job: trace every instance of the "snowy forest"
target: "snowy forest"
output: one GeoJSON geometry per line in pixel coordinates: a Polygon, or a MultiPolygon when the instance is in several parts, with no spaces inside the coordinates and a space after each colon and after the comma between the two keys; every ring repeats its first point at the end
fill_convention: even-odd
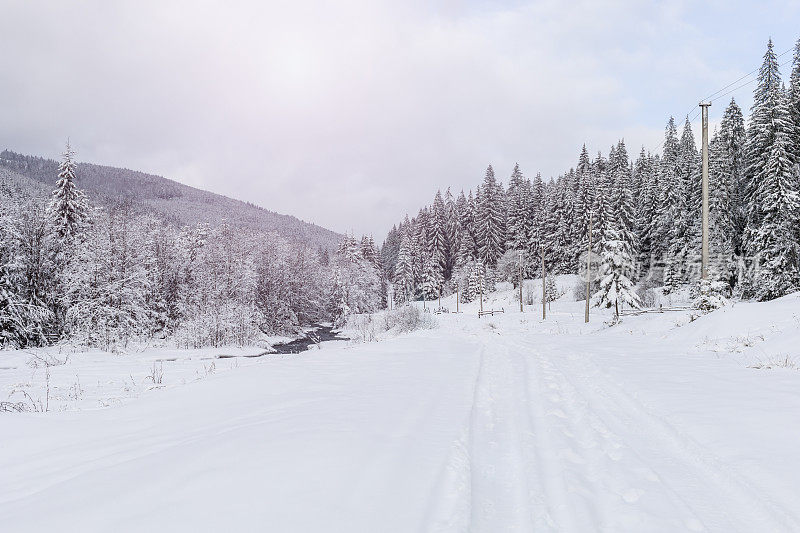
{"type": "Polygon", "coordinates": [[[377,249],[370,238],[345,237],[333,254],[298,240],[293,241],[272,231],[260,231],[227,223],[180,225],[157,215],[129,195],[94,203],[76,184],[75,154],[68,145],[55,177],[51,198],[43,197],[26,177],[0,169],[0,345],[7,347],[39,346],[65,339],[88,346],[113,349],[133,343],[167,342],[185,348],[255,343],[263,335],[290,334],[313,322],[341,320],[345,313],[376,311],[385,301],[377,249]]]}
{"type": "Polygon", "coordinates": [[[787,89],[771,40],[760,69],[748,122],[734,99],[730,101],[710,141],[710,284],[700,288],[701,208],[701,157],[688,116],[681,127],[670,117],[662,146],[652,153],[643,148],[633,157],[622,139],[607,152],[591,155],[584,144],[574,167],[555,179],[527,178],[516,165],[505,187],[489,165],[481,184],[467,193],[437,192],[432,204],[392,228],[379,250],[371,237],[344,236],[331,253],[319,245],[324,228],[303,229],[295,223],[289,234],[279,234],[251,219],[245,226],[196,220],[197,204],[167,204],[184,194],[180,189],[146,177],[127,183],[131,192],[146,186],[162,211],[154,211],[130,194],[94,198],[77,186],[76,168],[85,168],[102,188],[104,167],[77,165],[69,144],[57,169],[32,171],[30,159],[6,151],[0,186],[0,342],[5,347],[39,346],[63,340],[109,349],[135,342],[168,342],[183,348],[255,343],[262,336],[296,332],[303,326],[322,321],[342,322],[349,314],[375,312],[388,304],[458,294],[465,303],[492,289],[495,281],[539,276],[543,264],[547,274],[585,273],[591,237],[593,301],[598,305],[613,307],[646,305],[647,290],[661,286],[664,293],[685,292],[706,303],[726,298],[770,300],[800,289],[800,40],[795,47],[787,89]],[[29,183],[53,179],[49,198],[29,183]],[[170,205],[183,205],[184,218],[164,216],[170,205]],[[314,236],[314,243],[291,237],[303,230],[314,236]]]}
{"type": "Polygon", "coordinates": [[[470,301],[491,288],[495,280],[511,281],[540,275],[542,255],[546,274],[585,273],[590,234],[598,271],[592,277],[595,304],[640,306],[648,288],[661,287],[666,294],[684,290],[707,304],[728,297],[768,300],[799,290],[800,279],[800,41],[795,45],[788,90],[781,79],[779,62],[770,39],[758,79],[748,123],[732,98],[709,142],[709,286],[700,287],[701,235],[701,157],[688,115],[680,131],[674,117],[668,120],[660,154],[641,149],[634,157],[622,139],[605,156],[601,152],[592,157],[584,144],[575,166],[555,179],[527,178],[517,164],[504,188],[489,165],[482,183],[468,194],[437,191],[433,203],[391,229],[381,250],[386,273],[394,282],[394,297],[398,302],[459,292],[460,301],[470,301]]]}

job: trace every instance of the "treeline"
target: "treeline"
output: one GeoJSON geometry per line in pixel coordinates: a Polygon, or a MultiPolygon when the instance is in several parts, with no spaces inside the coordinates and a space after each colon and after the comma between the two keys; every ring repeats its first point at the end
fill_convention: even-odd
{"type": "Polygon", "coordinates": [[[64,339],[105,349],[123,347],[133,342],[165,341],[181,347],[191,347],[254,344],[262,334],[291,334],[307,323],[342,319],[345,313],[375,311],[382,305],[385,292],[376,248],[369,237],[359,242],[348,236],[334,254],[289,241],[274,233],[253,231],[223,223],[215,227],[204,224],[178,226],[167,223],[128,197],[103,207],[92,205],[75,183],[76,166],[69,146],[58,169],[58,181],[49,202],[7,178],[0,185],[0,344],[4,347],[36,346],[64,339]]]}
{"type": "Polygon", "coordinates": [[[710,142],[710,286],[699,287],[701,252],[701,157],[687,116],[680,135],[673,117],[668,122],[661,154],[652,154],[642,149],[633,161],[622,139],[604,156],[601,152],[592,158],[584,145],[576,166],[554,180],[528,179],[516,165],[505,189],[489,165],[481,185],[466,194],[437,193],[432,204],[421,209],[415,218],[407,218],[389,232],[381,251],[386,274],[393,280],[395,298],[399,301],[448,294],[460,289],[460,297],[467,302],[497,277],[514,280],[521,266],[527,276],[538,274],[542,257],[549,273],[578,273],[584,266],[591,224],[592,248],[600,263],[595,295],[598,305],[639,304],[635,287],[663,287],[665,293],[688,287],[705,298],[730,295],[766,300],[800,289],[800,41],[795,48],[788,91],[781,80],[778,62],[770,40],[758,78],[748,125],[736,101],[732,100],[710,142]]]}

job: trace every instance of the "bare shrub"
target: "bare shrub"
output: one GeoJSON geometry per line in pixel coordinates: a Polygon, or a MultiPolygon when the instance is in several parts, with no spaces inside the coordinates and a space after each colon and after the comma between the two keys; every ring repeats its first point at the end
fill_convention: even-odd
{"type": "Polygon", "coordinates": [[[800,368],[800,367],[792,355],[786,354],[787,355],[774,357],[767,360],[759,361],[749,366],[749,368],[760,369],[773,369],[777,368],[796,369],[800,368]]]}
{"type": "Polygon", "coordinates": [[[29,405],[24,402],[0,401],[0,412],[26,412],[31,410],[29,405]]]}
{"type": "Polygon", "coordinates": [[[161,385],[163,378],[163,363],[160,361],[154,361],[151,371],[149,375],[145,377],[145,380],[149,380],[155,385],[161,385]]]}

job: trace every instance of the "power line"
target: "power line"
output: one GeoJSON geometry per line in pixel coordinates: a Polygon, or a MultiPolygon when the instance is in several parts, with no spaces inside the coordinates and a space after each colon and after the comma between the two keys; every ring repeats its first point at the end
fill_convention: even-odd
{"type": "MultiPolygon", "coordinates": [[[[722,98],[732,93],[733,93],[757,80],[757,78],[754,78],[744,83],[725,93],[718,96],[710,101],[713,102],[722,98]]],[[[789,64],[792,60],[790,59],[779,65],[779,68],[789,64]]]]}
{"type": "MultiPolygon", "coordinates": [[[[759,72],[760,66],[704,98],[698,101],[704,101],[712,103],[743,88],[757,80],[757,77],[754,77],[721,95],[720,93],[750,77],[759,72]]],[[[699,115],[701,111],[699,107],[695,105],[687,111],[684,115],[688,119],[691,124],[699,115]],[[688,116],[694,112],[691,118],[688,116]]],[[[793,46],[775,56],[777,59],[785,55],[794,49],[793,46]]],[[[662,148],[666,140],[664,139],[651,153],[655,154],[662,148]]],[[[780,68],[790,63],[793,59],[790,59],[779,65],[780,68]]]]}
{"type": "MultiPolygon", "coordinates": [[[[759,71],[761,67],[759,67],[746,74],[737,80],[716,91],[700,101],[709,101],[713,97],[732,86],[738,83],[748,77],[759,71]]],[[[776,59],[781,57],[795,48],[791,47],[780,54],[776,56],[776,59]]]]}

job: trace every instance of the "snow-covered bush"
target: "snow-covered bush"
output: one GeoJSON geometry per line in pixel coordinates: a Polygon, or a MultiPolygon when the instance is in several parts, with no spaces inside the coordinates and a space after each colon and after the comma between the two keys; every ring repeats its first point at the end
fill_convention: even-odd
{"type": "Polygon", "coordinates": [[[354,342],[371,342],[421,329],[430,329],[437,326],[435,319],[429,314],[412,305],[406,305],[395,309],[369,314],[350,315],[347,319],[344,329],[354,342]]]}
{"type": "Polygon", "coordinates": [[[658,302],[658,296],[654,290],[662,284],[655,278],[648,277],[641,281],[636,287],[636,293],[641,303],[642,307],[649,308],[656,307],[658,302]]]}
{"type": "Polygon", "coordinates": [[[727,289],[726,284],[720,281],[712,282],[705,280],[701,280],[698,298],[694,301],[694,306],[703,311],[709,312],[727,305],[727,299],[722,295],[727,289]]]}
{"type": "Polygon", "coordinates": [[[520,253],[516,250],[507,250],[499,259],[496,266],[496,281],[501,282],[511,282],[516,287],[519,282],[520,272],[520,253]]]}

